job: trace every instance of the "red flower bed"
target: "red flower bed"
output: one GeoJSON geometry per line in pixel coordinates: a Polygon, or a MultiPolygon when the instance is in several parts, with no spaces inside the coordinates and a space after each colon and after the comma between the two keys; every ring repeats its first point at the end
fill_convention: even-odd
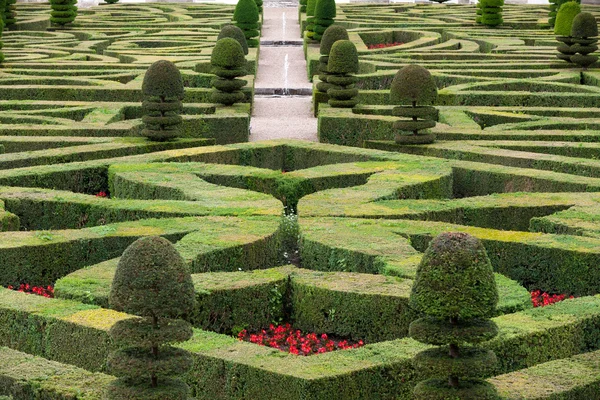
{"type": "Polygon", "coordinates": [[[271,324],[268,330],[262,330],[260,333],[252,334],[243,329],[238,335],[239,340],[253,343],[278,349],[292,354],[306,356],[338,350],[345,350],[364,346],[364,342],[361,340],[353,344],[347,340],[333,340],[329,338],[327,334],[318,335],[314,333],[303,334],[300,330],[296,330],[289,324],[275,326],[271,324]]]}
{"type": "Polygon", "coordinates": [[[98,192],[95,196],[98,197],[108,197],[108,194],[106,193],[107,192],[102,191],[98,192]]]}
{"type": "Polygon", "coordinates": [[[387,43],[375,44],[367,45],[368,49],[379,49],[397,46],[404,44],[403,42],[395,42],[393,43],[387,43]]]}
{"type": "MultiPolygon", "coordinates": [[[[534,307],[541,307],[553,304],[564,300],[567,298],[565,294],[558,294],[560,295],[555,294],[551,295],[545,292],[542,293],[541,290],[536,290],[531,292],[531,299],[534,307]]],[[[568,299],[573,299],[575,296],[569,296],[568,299]]]]}
{"type": "Polygon", "coordinates": [[[9,290],[13,290],[26,293],[39,295],[45,297],[50,298],[54,298],[54,290],[52,286],[43,287],[39,286],[31,286],[28,284],[22,284],[17,288],[10,285],[7,287],[9,290]]]}

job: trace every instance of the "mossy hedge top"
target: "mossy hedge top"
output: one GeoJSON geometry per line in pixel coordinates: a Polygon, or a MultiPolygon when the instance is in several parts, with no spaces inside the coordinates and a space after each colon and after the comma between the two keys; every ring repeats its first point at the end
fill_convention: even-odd
{"type": "Polygon", "coordinates": [[[259,22],[259,13],[257,3],[253,0],[239,0],[236,6],[234,11],[233,20],[239,23],[248,23],[253,24],[259,22]]]}
{"type": "Polygon", "coordinates": [[[320,54],[325,55],[329,55],[332,47],[335,42],[339,40],[348,40],[349,36],[347,30],[343,26],[334,24],[328,27],[323,34],[320,44],[320,54]]]}
{"type": "Polygon", "coordinates": [[[211,57],[211,63],[213,66],[230,69],[241,68],[246,65],[246,61],[243,49],[239,42],[235,39],[228,37],[218,40],[213,50],[211,57]]]}
{"type": "Polygon", "coordinates": [[[571,32],[571,36],[579,38],[589,38],[598,36],[598,28],[596,20],[594,16],[590,13],[586,12],[582,12],[577,15],[573,20],[571,32]]]}
{"type": "Polygon", "coordinates": [[[329,54],[328,69],[328,73],[339,74],[346,74],[357,73],[359,68],[357,50],[354,44],[348,40],[339,40],[334,43],[329,54]]]}
{"type": "Polygon", "coordinates": [[[242,47],[245,56],[248,54],[248,47],[246,39],[243,31],[238,27],[232,24],[223,26],[217,38],[217,41],[224,38],[232,38],[238,41],[242,47]]]}
{"type": "Polygon", "coordinates": [[[183,80],[180,72],[176,66],[171,62],[166,60],[159,60],[152,64],[148,69],[144,77],[142,88],[143,94],[147,96],[168,97],[175,97],[179,99],[183,99],[184,91],[183,80]]]}
{"type": "Polygon", "coordinates": [[[334,19],[336,16],[336,5],[335,0],[317,0],[316,2],[314,14],[316,18],[323,19],[334,19]]]}
{"type": "Polygon", "coordinates": [[[393,104],[403,104],[415,101],[419,104],[433,104],[437,98],[437,87],[435,81],[428,70],[418,65],[407,65],[398,71],[394,77],[391,86],[390,99],[393,104]]]}
{"type": "Polygon", "coordinates": [[[145,237],[137,240],[126,248],[117,266],[109,298],[109,303],[112,309],[145,317],[153,317],[176,318],[191,311],[194,304],[194,288],[189,270],[183,259],[172,244],[166,239],[159,237],[145,237]]]}
{"type": "Polygon", "coordinates": [[[577,15],[581,12],[581,8],[580,4],[574,1],[570,1],[562,4],[557,14],[554,29],[554,34],[561,36],[570,36],[572,24],[575,17],[577,15]]]}
{"type": "Polygon", "coordinates": [[[417,310],[429,316],[440,318],[448,318],[453,317],[461,319],[484,318],[493,316],[498,300],[498,294],[491,264],[483,244],[476,238],[465,233],[447,232],[439,235],[432,240],[424,255],[418,268],[410,299],[410,305],[417,310]]]}

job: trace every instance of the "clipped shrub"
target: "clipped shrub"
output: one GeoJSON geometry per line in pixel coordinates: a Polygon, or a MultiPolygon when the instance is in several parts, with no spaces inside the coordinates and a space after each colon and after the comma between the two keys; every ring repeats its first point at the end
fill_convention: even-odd
{"type": "Polygon", "coordinates": [[[246,61],[243,49],[239,42],[232,38],[223,38],[218,40],[212,53],[211,58],[211,63],[217,76],[212,82],[214,90],[212,94],[212,102],[219,103],[228,106],[241,102],[245,100],[245,96],[241,90],[247,83],[247,80],[237,79],[237,77],[246,75],[246,61]]]}
{"type": "Polygon", "coordinates": [[[315,11],[317,0],[307,0],[306,15],[306,36],[311,39],[313,39],[312,38],[314,34],[314,19],[315,11]]]}
{"type": "Polygon", "coordinates": [[[427,249],[419,266],[409,300],[411,307],[426,315],[410,324],[409,333],[415,340],[440,347],[429,349],[418,353],[412,361],[418,375],[427,379],[415,385],[413,394],[415,400],[446,399],[472,399],[485,400],[499,398],[494,387],[482,379],[493,371],[497,362],[495,354],[491,351],[473,345],[497,336],[498,329],[494,322],[488,319],[494,315],[498,299],[498,295],[492,267],[484,247],[478,239],[465,233],[447,232],[434,238],[427,249]]]}
{"type": "MultiPolygon", "coordinates": [[[[4,27],[4,23],[1,18],[0,21],[0,49],[2,49],[3,45],[3,44],[2,40],[1,40],[4,27]]],[[[1,63],[4,59],[4,53],[0,51],[0,61],[1,63]]]]}
{"type": "Polygon", "coordinates": [[[574,63],[580,66],[584,69],[593,64],[598,60],[598,56],[590,55],[598,49],[597,43],[598,27],[595,17],[591,13],[583,12],[577,15],[573,20],[571,30],[571,36],[574,44],[570,47],[576,54],[572,55],[570,59],[574,63]]]}
{"type": "MultiPolygon", "coordinates": [[[[550,11],[548,15],[549,18],[548,22],[551,28],[555,27],[556,19],[559,10],[562,5],[563,4],[569,1],[570,0],[549,0],[550,5],[549,7],[550,11]]],[[[573,0],[580,4],[582,0],[573,0]]]]}
{"type": "Polygon", "coordinates": [[[400,144],[424,144],[431,143],[435,140],[435,136],[428,132],[423,133],[419,131],[435,127],[436,123],[435,118],[437,111],[431,104],[435,103],[437,96],[437,85],[428,70],[418,65],[408,65],[399,70],[396,74],[391,84],[390,99],[392,104],[398,104],[392,111],[392,115],[410,119],[402,119],[394,122],[393,128],[395,132],[395,141],[400,144]]]}
{"type": "MultiPolygon", "coordinates": [[[[50,0],[51,8],[52,9],[51,14],[50,20],[53,25],[63,26],[67,24],[71,23],[75,20],[77,13],[77,8],[76,6],[77,0],[50,0]]],[[[10,21],[7,15],[6,22],[10,21]]],[[[9,13],[4,13],[6,15],[9,13]]]]}
{"type": "Polygon", "coordinates": [[[358,102],[356,98],[358,91],[354,85],[358,79],[353,75],[359,71],[358,54],[355,44],[348,40],[340,40],[335,42],[331,48],[328,63],[328,74],[327,82],[332,86],[326,91],[329,97],[328,104],[333,107],[342,108],[353,108],[358,102]]]}
{"type": "Polygon", "coordinates": [[[349,38],[347,31],[345,28],[339,25],[330,25],[325,31],[321,39],[320,47],[319,70],[319,78],[320,82],[316,85],[318,91],[325,93],[332,85],[327,82],[328,70],[328,61],[331,48],[336,41],[341,40],[348,40],[349,38]]]}
{"type": "Polygon", "coordinates": [[[314,24],[312,39],[319,41],[321,41],[323,35],[326,30],[329,26],[333,25],[336,14],[336,5],[335,0],[317,0],[315,7],[314,24]]]}
{"type": "Polygon", "coordinates": [[[184,92],[183,81],[180,73],[176,66],[171,62],[166,60],[161,60],[152,64],[148,69],[144,77],[142,88],[144,98],[142,106],[146,114],[141,118],[145,125],[142,135],[153,141],[163,141],[176,138],[183,118],[179,114],[182,109],[182,101],[184,92]]]}
{"type": "MultiPolygon", "coordinates": [[[[4,0],[3,5],[4,10],[3,17],[4,27],[8,28],[16,23],[16,0],[4,0]]],[[[75,9],[76,11],[76,6],[75,9]]]]}
{"type": "Polygon", "coordinates": [[[255,2],[257,6],[259,13],[260,15],[263,11],[263,0],[255,0],[255,2]]]}
{"type": "Polygon", "coordinates": [[[113,281],[109,298],[110,308],[137,315],[141,317],[118,321],[108,332],[116,348],[109,354],[107,362],[110,372],[119,378],[108,386],[105,397],[110,400],[155,400],[161,399],[188,400],[189,388],[175,377],[186,372],[191,367],[192,359],[188,353],[170,345],[189,340],[193,334],[191,326],[188,322],[176,319],[191,312],[194,306],[194,289],[190,273],[183,259],[172,244],[166,239],[159,237],[144,237],[136,241],[125,250],[118,264],[113,281]]]}
{"type": "Polygon", "coordinates": [[[554,27],[554,33],[557,35],[556,40],[562,43],[557,46],[558,53],[557,56],[560,59],[571,62],[570,57],[575,54],[575,53],[571,47],[574,44],[571,37],[571,28],[575,16],[581,12],[581,8],[580,4],[574,1],[569,1],[561,5],[556,15],[556,21],[554,27]]]}
{"type": "Polygon", "coordinates": [[[502,8],[504,4],[504,0],[479,0],[477,7],[478,18],[476,18],[476,22],[491,27],[497,26],[503,24],[502,12],[502,8]]]}
{"type": "Polygon", "coordinates": [[[299,12],[302,13],[306,13],[307,4],[307,0],[300,0],[299,3],[299,12]]]}
{"type": "Polygon", "coordinates": [[[259,12],[257,4],[254,0],[239,0],[235,8],[233,18],[234,24],[244,32],[248,47],[258,47],[259,41],[255,38],[259,36],[259,12]]]}
{"type": "Polygon", "coordinates": [[[238,41],[242,47],[245,56],[248,54],[248,45],[243,31],[239,27],[229,24],[222,27],[220,32],[217,38],[217,41],[224,38],[232,38],[238,41]]]}

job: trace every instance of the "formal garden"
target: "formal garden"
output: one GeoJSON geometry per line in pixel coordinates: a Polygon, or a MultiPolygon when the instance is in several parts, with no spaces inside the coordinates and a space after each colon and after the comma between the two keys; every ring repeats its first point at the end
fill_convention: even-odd
{"type": "Polygon", "coordinates": [[[503,0],[479,0],[478,4],[405,3],[336,5],[333,0],[302,0],[296,9],[306,67],[302,72],[312,83],[312,116],[318,123],[315,142],[284,139],[250,141],[266,3],[248,0],[232,4],[106,2],[90,8],[77,8],[74,0],[27,3],[1,2],[0,123],[0,400],[200,399],[311,400],[507,399],[600,400],[600,70],[596,54],[600,6],[555,0],[550,4],[504,4],[503,0]]]}

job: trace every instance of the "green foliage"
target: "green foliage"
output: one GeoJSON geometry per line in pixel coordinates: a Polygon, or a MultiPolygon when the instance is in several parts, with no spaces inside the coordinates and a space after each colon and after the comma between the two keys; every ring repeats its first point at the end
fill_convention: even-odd
{"type": "Polygon", "coordinates": [[[307,0],[306,13],[307,18],[306,19],[306,35],[309,39],[313,39],[314,34],[315,22],[315,12],[316,4],[318,0],[307,0]]]}
{"type": "MultiPolygon", "coordinates": [[[[10,27],[16,23],[16,4],[17,0],[3,0],[0,4],[0,10],[2,9],[4,10],[2,16],[3,21],[6,28],[10,27]]],[[[77,7],[74,7],[75,15],[76,13],[77,7]]],[[[58,14],[56,17],[59,18],[58,14]]],[[[77,3],[76,2],[71,4],[77,3]]]]}
{"type": "Polygon", "coordinates": [[[571,28],[571,32],[570,36],[577,38],[592,38],[598,36],[598,26],[594,15],[588,12],[582,12],[575,16],[572,22],[571,28]]]}
{"type": "Polygon", "coordinates": [[[556,16],[556,19],[554,27],[554,34],[561,36],[571,36],[571,29],[573,21],[576,15],[581,12],[581,7],[579,3],[575,1],[570,1],[561,5],[556,16]]]}
{"type": "Polygon", "coordinates": [[[342,75],[358,73],[359,67],[357,50],[353,42],[346,40],[339,40],[334,43],[329,54],[328,67],[328,72],[331,74],[342,75]]]}
{"type": "Polygon", "coordinates": [[[335,0],[317,0],[315,7],[313,35],[312,36],[313,39],[319,41],[321,40],[324,33],[329,26],[333,25],[336,14],[336,5],[335,0]]]}
{"type": "Polygon", "coordinates": [[[246,64],[245,56],[242,45],[235,39],[230,37],[226,37],[218,40],[216,43],[211,55],[211,63],[213,67],[225,69],[237,69],[244,68],[246,64]]]}
{"type": "Polygon", "coordinates": [[[329,56],[332,48],[333,44],[339,40],[349,40],[348,32],[347,32],[346,28],[340,25],[335,25],[335,24],[328,27],[323,34],[320,44],[320,54],[322,55],[329,56]]]}
{"type": "MultiPolygon", "coordinates": [[[[548,22],[551,28],[555,26],[557,14],[561,6],[569,0],[549,0],[550,5],[549,8],[550,11],[548,15],[549,19],[548,22]]],[[[572,0],[580,4],[582,0],[572,0]]]]}
{"type": "Polygon", "coordinates": [[[226,37],[218,40],[212,53],[211,58],[211,63],[217,76],[212,82],[214,90],[210,99],[215,103],[219,103],[228,106],[244,101],[246,96],[240,90],[247,84],[247,80],[236,79],[236,77],[247,75],[244,69],[246,65],[246,61],[242,47],[238,41],[230,37],[226,37]]]}
{"type": "Polygon", "coordinates": [[[217,43],[220,39],[227,38],[232,38],[238,41],[242,47],[245,56],[248,54],[248,45],[243,31],[239,27],[229,24],[222,27],[220,32],[217,38],[217,43]]]}
{"type": "MultiPolygon", "coordinates": [[[[71,23],[75,20],[77,13],[77,8],[76,6],[77,0],[50,0],[51,8],[52,9],[51,14],[50,20],[53,25],[58,25],[62,27],[67,24],[71,23]]],[[[11,0],[7,0],[7,12],[5,12],[6,19],[5,20],[6,24],[14,23],[14,16],[12,13],[8,14],[8,8],[11,0]]]]}
{"type": "Polygon", "coordinates": [[[597,23],[594,16],[591,13],[583,12],[577,15],[573,20],[571,32],[572,40],[575,44],[571,45],[571,50],[576,53],[571,56],[570,60],[584,69],[593,64],[598,60],[598,56],[589,54],[595,52],[598,48],[597,44],[598,28],[597,23]]]}
{"type": "Polygon", "coordinates": [[[353,86],[357,78],[351,74],[358,73],[358,54],[355,46],[350,40],[338,40],[332,46],[328,60],[327,67],[328,72],[327,79],[327,83],[331,85],[327,87],[327,93],[329,97],[328,103],[333,107],[342,108],[352,108],[359,102],[355,99],[359,91],[353,86]]]}
{"type": "Polygon", "coordinates": [[[233,16],[234,24],[243,31],[249,47],[258,47],[258,42],[255,37],[259,36],[258,27],[259,29],[259,10],[255,0],[239,0],[235,8],[234,14],[233,16]]]}
{"type": "Polygon", "coordinates": [[[437,98],[437,87],[435,81],[428,70],[418,65],[407,65],[397,72],[391,84],[390,93],[390,101],[394,104],[410,104],[415,103],[420,105],[427,104],[433,104],[437,98]]]}
{"type": "Polygon", "coordinates": [[[504,4],[504,0],[479,0],[479,4],[481,12],[480,17],[477,21],[487,26],[492,27],[496,26],[501,25],[503,21],[502,16],[502,7],[504,4]]]}
{"type": "Polygon", "coordinates": [[[254,0],[257,6],[259,14],[263,12],[263,0],[254,0]]]}
{"type": "Polygon", "coordinates": [[[120,0],[105,0],[106,3],[110,4],[114,4],[118,2],[120,0]]]}

